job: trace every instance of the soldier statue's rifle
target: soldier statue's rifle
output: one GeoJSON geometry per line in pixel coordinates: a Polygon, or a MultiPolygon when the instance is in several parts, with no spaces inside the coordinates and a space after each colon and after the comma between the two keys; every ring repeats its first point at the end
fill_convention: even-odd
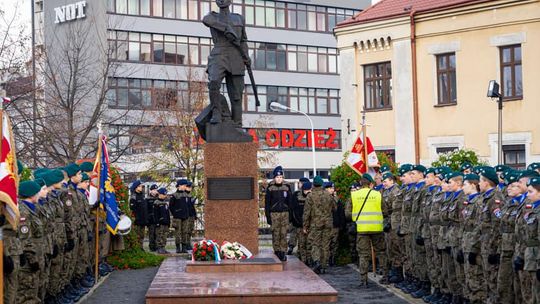
{"type": "Polygon", "coordinates": [[[253,91],[255,97],[256,105],[258,108],[260,106],[260,102],[258,96],[257,86],[256,86],[252,69],[251,64],[248,64],[250,61],[249,55],[242,49],[241,44],[237,41],[239,40],[235,40],[233,43],[234,45],[240,53],[245,63],[247,71],[249,76],[253,91]]]}

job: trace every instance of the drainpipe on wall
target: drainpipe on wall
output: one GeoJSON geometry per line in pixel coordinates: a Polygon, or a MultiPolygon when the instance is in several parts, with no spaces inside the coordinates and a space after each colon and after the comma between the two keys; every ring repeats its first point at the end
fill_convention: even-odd
{"type": "MultiPolygon", "coordinates": [[[[359,84],[359,75],[358,69],[359,71],[358,62],[358,43],[354,41],[353,45],[354,49],[354,82],[353,86],[355,87],[355,104],[359,106],[360,106],[360,103],[359,98],[360,94],[359,89],[360,91],[359,84]]],[[[359,121],[359,117],[357,116],[355,121],[359,121]]],[[[358,112],[355,111],[355,115],[358,115],[358,112]]]]}
{"type": "Polygon", "coordinates": [[[417,66],[416,43],[416,36],[415,32],[416,30],[416,26],[414,16],[416,12],[414,9],[410,13],[410,33],[411,45],[412,67],[412,82],[413,104],[413,113],[414,135],[414,140],[415,162],[418,165],[420,161],[419,132],[418,94],[417,87],[418,86],[417,79],[417,66]]]}

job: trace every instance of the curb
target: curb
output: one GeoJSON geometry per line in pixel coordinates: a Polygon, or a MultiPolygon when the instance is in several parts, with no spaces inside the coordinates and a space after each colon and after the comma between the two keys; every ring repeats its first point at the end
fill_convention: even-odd
{"type": "MultiPolygon", "coordinates": [[[[108,278],[111,274],[113,272],[109,273],[105,276],[101,277],[101,279],[96,282],[89,292],[79,299],[80,300],[74,303],[82,303],[94,293],[96,289],[100,287],[108,278]]],[[[116,269],[115,271],[117,271],[116,269]]]]}

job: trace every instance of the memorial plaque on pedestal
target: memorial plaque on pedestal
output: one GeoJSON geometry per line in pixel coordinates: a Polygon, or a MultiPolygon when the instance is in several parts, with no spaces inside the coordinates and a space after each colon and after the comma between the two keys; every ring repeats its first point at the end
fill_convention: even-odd
{"type": "Polygon", "coordinates": [[[254,179],[251,177],[228,177],[224,178],[207,178],[207,199],[212,200],[252,200],[254,197],[254,179]]]}

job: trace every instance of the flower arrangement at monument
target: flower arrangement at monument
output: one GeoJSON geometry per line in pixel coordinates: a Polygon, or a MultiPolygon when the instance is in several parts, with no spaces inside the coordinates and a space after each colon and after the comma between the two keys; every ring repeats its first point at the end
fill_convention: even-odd
{"type": "Polygon", "coordinates": [[[245,247],[237,242],[233,242],[233,243],[226,241],[224,241],[221,246],[221,255],[223,259],[244,259],[248,258],[247,254],[246,254],[245,250],[248,250],[245,247]]]}
{"type": "Polygon", "coordinates": [[[221,261],[220,252],[220,247],[215,241],[203,239],[193,245],[192,260],[197,261],[221,261]]]}

